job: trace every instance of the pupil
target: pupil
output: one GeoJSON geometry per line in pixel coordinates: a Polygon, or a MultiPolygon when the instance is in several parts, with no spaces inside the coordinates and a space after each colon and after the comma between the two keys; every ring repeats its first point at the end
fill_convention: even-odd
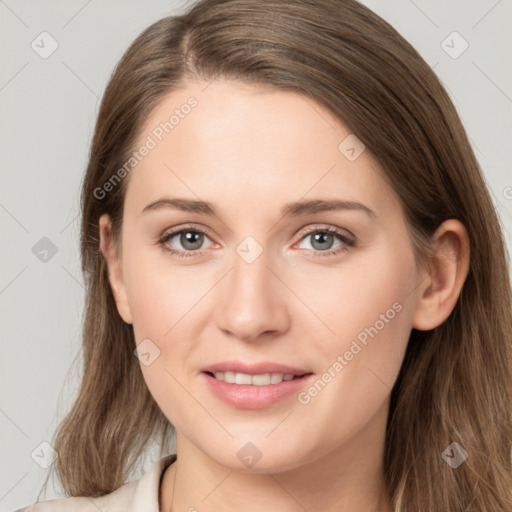
{"type": "MultiPolygon", "coordinates": [[[[333,236],[331,234],[319,232],[314,235],[314,238],[313,247],[315,246],[314,244],[318,242],[320,242],[320,244],[324,243],[325,245],[326,240],[331,242],[331,244],[327,244],[329,249],[332,244],[332,240],[333,236]]],[[[319,248],[321,249],[325,249],[327,247],[321,245],[319,248]]]]}
{"type": "Polygon", "coordinates": [[[183,246],[184,247],[193,250],[199,248],[195,246],[196,245],[197,245],[199,239],[200,244],[199,242],[198,246],[200,247],[202,244],[202,238],[200,237],[204,236],[200,233],[194,232],[186,232],[184,233],[183,233],[181,238],[182,238],[181,242],[183,246]]]}
{"type": "MultiPolygon", "coordinates": [[[[182,238],[181,242],[184,247],[191,249],[197,249],[196,245],[197,245],[199,241],[199,248],[202,244],[202,234],[195,232],[186,232],[182,234],[182,238]]],[[[332,244],[333,235],[321,232],[316,232],[313,237],[314,238],[313,245],[318,244],[320,245],[319,249],[326,249],[326,243],[329,248],[332,244]]]]}

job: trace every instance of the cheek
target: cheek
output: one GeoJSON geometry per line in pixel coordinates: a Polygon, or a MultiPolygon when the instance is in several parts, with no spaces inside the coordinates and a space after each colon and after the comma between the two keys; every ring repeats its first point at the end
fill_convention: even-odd
{"type": "Polygon", "coordinates": [[[198,300],[201,286],[197,271],[195,275],[190,271],[192,267],[182,268],[178,271],[172,271],[171,264],[167,265],[165,257],[157,253],[157,248],[139,252],[133,251],[124,263],[126,289],[130,310],[132,314],[134,330],[137,342],[144,338],[149,338],[162,341],[167,337],[171,336],[175,325],[188,314],[193,316],[194,312],[193,306],[198,300]]]}
{"type": "Polygon", "coordinates": [[[391,388],[401,364],[411,329],[413,312],[414,284],[417,277],[415,261],[409,247],[405,243],[401,251],[394,245],[384,246],[344,266],[333,276],[332,269],[325,273],[325,279],[319,281],[317,275],[300,284],[306,303],[315,305],[314,311],[330,331],[316,347],[322,354],[325,367],[331,366],[339,356],[343,356],[345,378],[356,379],[362,384],[364,379],[379,383],[378,378],[372,375],[371,369],[391,388]]]}
{"type": "Polygon", "coordinates": [[[417,273],[413,257],[408,252],[399,253],[391,249],[374,252],[367,260],[359,259],[352,269],[348,265],[341,270],[335,279],[326,280],[322,292],[310,296],[310,300],[316,300],[318,314],[332,332],[314,345],[314,354],[321,354],[322,363],[319,378],[300,398],[300,403],[304,405],[305,424],[308,414],[315,418],[315,424],[326,424],[326,437],[340,439],[355,433],[379,410],[384,406],[399,373],[411,329],[413,309],[411,290],[417,273]],[[332,421],[333,417],[343,419],[343,429],[338,421],[332,421]]]}
{"type": "Polygon", "coordinates": [[[193,409],[194,403],[186,385],[189,369],[187,363],[194,348],[193,340],[197,338],[195,330],[198,326],[194,321],[200,308],[199,299],[206,292],[196,272],[195,277],[187,270],[172,272],[170,268],[155,264],[155,259],[135,257],[125,261],[127,290],[130,309],[132,313],[134,334],[137,344],[146,343],[153,359],[147,366],[141,358],[141,370],[147,386],[156,403],[168,419],[178,430],[185,429],[190,418],[191,408],[198,415],[201,411],[193,409]]]}
{"type": "Polygon", "coordinates": [[[177,381],[182,382],[189,370],[190,353],[194,351],[204,322],[202,309],[208,300],[200,300],[212,287],[205,272],[201,275],[194,266],[173,268],[167,262],[166,258],[159,255],[155,258],[155,250],[137,253],[134,249],[124,261],[125,281],[129,305],[133,320],[133,327],[136,344],[147,343],[151,352],[158,355],[150,365],[141,367],[150,391],[158,402],[172,403],[180,391],[177,381]]]}

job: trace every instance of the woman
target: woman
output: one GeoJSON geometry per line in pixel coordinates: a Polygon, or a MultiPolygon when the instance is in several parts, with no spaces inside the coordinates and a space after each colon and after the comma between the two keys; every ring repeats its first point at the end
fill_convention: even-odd
{"type": "Polygon", "coordinates": [[[309,2],[202,0],[184,14],[159,20],[135,40],[117,67],[103,97],[82,192],[82,263],[88,289],[84,326],[84,376],[77,402],[60,426],[53,444],[59,456],[53,466],[70,498],[33,504],[28,511],[93,510],[228,511],[232,510],[511,511],[511,293],[501,229],[479,167],[457,112],[436,76],[419,55],[391,26],[354,0],[309,2]],[[151,440],[160,439],[161,457],[139,481],[125,482],[151,440]],[[176,454],[169,454],[172,435],[176,434],[176,454]]]}

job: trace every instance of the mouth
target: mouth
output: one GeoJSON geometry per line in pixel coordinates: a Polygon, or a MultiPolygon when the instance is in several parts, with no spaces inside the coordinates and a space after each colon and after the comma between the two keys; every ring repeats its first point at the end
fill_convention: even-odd
{"type": "Polygon", "coordinates": [[[269,361],[252,362],[239,360],[230,360],[210,364],[200,370],[202,377],[207,388],[214,396],[230,406],[241,409],[262,409],[276,405],[286,398],[298,393],[315,378],[314,374],[306,368],[269,361]]]}
{"type": "Polygon", "coordinates": [[[280,384],[284,381],[288,381],[301,379],[312,374],[310,373],[305,373],[299,374],[274,372],[270,372],[259,374],[252,374],[229,371],[220,371],[216,372],[206,371],[206,374],[216,379],[230,384],[258,386],[268,386],[280,384]]]}

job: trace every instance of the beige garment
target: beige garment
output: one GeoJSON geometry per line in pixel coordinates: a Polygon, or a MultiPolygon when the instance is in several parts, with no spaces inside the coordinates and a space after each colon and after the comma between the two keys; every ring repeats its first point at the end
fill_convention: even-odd
{"type": "Polygon", "coordinates": [[[159,494],[161,478],[166,468],[176,460],[176,454],[172,454],[158,460],[140,479],[123,485],[111,493],[100,497],[69,497],[34,503],[30,506],[19,509],[13,512],[133,512],[159,512],[159,494]]]}

